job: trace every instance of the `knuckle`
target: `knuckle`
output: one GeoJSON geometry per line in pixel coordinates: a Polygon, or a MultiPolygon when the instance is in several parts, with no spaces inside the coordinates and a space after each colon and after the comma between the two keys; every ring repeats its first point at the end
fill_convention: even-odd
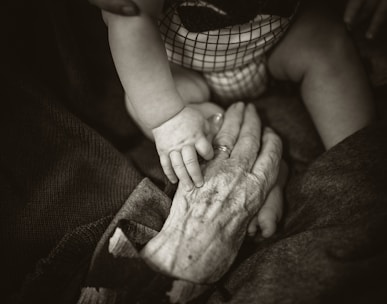
{"type": "Polygon", "coordinates": [[[256,184],[257,182],[257,188],[261,189],[262,190],[264,194],[266,194],[269,187],[270,177],[268,173],[263,168],[259,168],[256,173],[254,173],[256,184]]]}
{"type": "Polygon", "coordinates": [[[227,131],[223,131],[219,133],[218,134],[215,139],[215,142],[219,144],[226,144],[232,145],[236,142],[236,138],[235,134],[232,133],[227,131]]]}
{"type": "Polygon", "coordinates": [[[260,134],[254,129],[247,129],[249,130],[245,130],[240,136],[247,138],[249,138],[254,141],[259,141],[260,137],[260,134]]]}
{"type": "Polygon", "coordinates": [[[163,170],[166,174],[169,173],[173,172],[172,171],[172,168],[168,166],[162,166],[163,170]]]}
{"type": "Polygon", "coordinates": [[[180,181],[184,184],[190,184],[190,180],[189,177],[188,177],[184,175],[180,176],[179,177],[180,181]]]}
{"type": "Polygon", "coordinates": [[[251,159],[249,157],[241,156],[240,157],[236,159],[238,159],[239,166],[242,168],[248,168],[250,167],[251,159]]]}
{"type": "Polygon", "coordinates": [[[190,175],[193,181],[196,182],[200,182],[201,180],[201,179],[200,175],[196,174],[192,174],[190,175]]]}
{"type": "Polygon", "coordinates": [[[175,171],[177,171],[175,170],[179,171],[185,167],[184,164],[180,163],[173,163],[172,166],[175,171]]]}
{"type": "Polygon", "coordinates": [[[243,142],[243,145],[247,146],[258,147],[259,145],[259,140],[258,135],[257,137],[254,133],[254,136],[251,132],[251,134],[245,134],[240,136],[239,140],[243,142]]]}
{"type": "Polygon", "coordinates": [[[174,177],[174,173],[171,168],[168,168],[163,170],[166,176],[167,175],[169,177],[174,177]]]}
{"type": "Polygon", "coordinates": [[[195,167],[199,164],[198,163],[197,159],[191,158],[186,160],[185,161],[185,165],[188,167],[195,167]]]}

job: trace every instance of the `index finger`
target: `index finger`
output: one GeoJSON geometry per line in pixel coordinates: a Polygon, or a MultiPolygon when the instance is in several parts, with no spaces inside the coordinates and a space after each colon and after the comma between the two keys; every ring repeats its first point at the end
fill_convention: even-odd
{"type": "Polygon", "coordinates": [[[246,171],[250,171],[257,157],[258,152],[260,148],[261,134],[261,121],[257,113],[255,108],[253,104],[248,104],[245,110],[243,123],[240,131],[239,136],[231,155],[232,158],[238,158],[240,165],[245,166],[246,171]]]}
{"type": "MultiPolygon", "coordinates": [[[[226,146],[232,151],[237,140],[241,125],[243,120],[244,104],[241,102],[238,103],[236,103],[229,107],[224,115],[224,120],[222,125],[219,131],[215,137],[213,141],[213,146],[226,146]]],[[[229,156],[224,153],[220,153],[227,157],[229,156]]]]}
{"type": "Polygon", "coordinates": [[[139,14],[139,9],[137,5],[131,0],[89,0],[89,3],[109,12],[116,14],[130,16],[134,16],[139,14]]]}

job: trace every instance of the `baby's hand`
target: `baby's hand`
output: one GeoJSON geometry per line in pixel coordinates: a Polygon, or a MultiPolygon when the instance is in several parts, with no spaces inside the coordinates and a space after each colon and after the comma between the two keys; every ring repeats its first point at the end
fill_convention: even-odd
{"type": "Polygon", "coordinates": [[[351,27],[357,19],[371,19],[371,21],[366,32],[366,37],[371,40],[375,35],[381,26],[387,19],[387,0],[348,0],[345,11],[344,16],[344,21],[351,27]]]}
{"type": "Polygon", "coordinates": [[[160,126],[152,130],[154,137],[162,168],[167,177],[172,183],[176,183],[179,179],[188,191],[193,188],[193,183],[198,187],[203,186],[203,179],[197,155],[198,154],[204,159],[209,160],[213,157],[214,153],[211,143],[208,137],[210,130],[209,123],[200,112],[189,107],[185,107],[183,110],[160,126]]]}

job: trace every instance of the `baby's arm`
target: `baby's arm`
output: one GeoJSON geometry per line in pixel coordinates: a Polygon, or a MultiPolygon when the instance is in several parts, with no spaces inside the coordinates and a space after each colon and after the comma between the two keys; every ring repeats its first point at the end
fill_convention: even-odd
{"type": "Polygon", "coordinates": [[[184,105],[176,91],[163,45],[156,22],[162,7],[162,1],[142,0],[138,4],[141,10],[141,14],[137,16],[128,17],[112,14],[107,12],[103,12],[104,19],[108,27],[109,35],[109,42],[114,62],[122,84],[138,120],[140,124],[152,129],[160,125],[175,115],[183,109],[184,105]]]}
{"type": "Polygon", "coordinates": [[[137,3],[141,11],[140,16],[128,17],[115,15],[107,12],[103,12],[104,19],[109,29],[109,43],[117,71],[127,96],[128,108],[132,115],[144,129],[152,129],[162,166],[164,171],[171,182],[177,182],[177,176],[189,189],[192,185],[192,181],[198,186],[202,186],[203,180],[197,157],[196,152],[206,159],[212,158],[213,152],[212,146],[206,137],[208,130],[208,124],[201,113],[194,109],[186,107],[176,89],[171,73],[164,47],[157,25],[157,19],[162,7],[162,1],[142,0],[137,3]]]}

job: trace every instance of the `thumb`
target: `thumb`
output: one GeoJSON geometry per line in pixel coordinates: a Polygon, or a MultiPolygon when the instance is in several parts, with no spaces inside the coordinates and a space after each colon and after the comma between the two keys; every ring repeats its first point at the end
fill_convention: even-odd
{"type": "Polygon", "coordinates": [[[215,136],[219,131],[222,125],[224,120],[224,116],[223,113],[216,113],[208,118],[207,120],[208,124],[208,129],[207,138],[211,143],[215,136]]]}

